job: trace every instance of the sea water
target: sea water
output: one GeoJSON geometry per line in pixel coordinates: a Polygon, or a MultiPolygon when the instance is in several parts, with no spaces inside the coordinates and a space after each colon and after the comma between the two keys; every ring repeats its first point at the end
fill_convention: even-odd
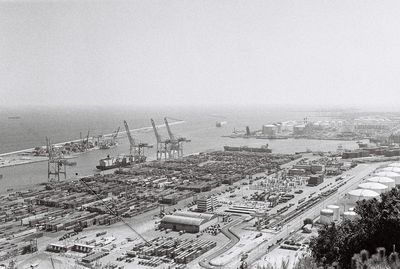
{"type": "MultiPolygon", "coordinates": [[[[296,139],[271,140],[257,139],[228,138],[222,136],[231,134],[234,129],[244,130],[247,125],[252,130],[259,130],[263,124],[269,124],[274,122],[291,120],[302,121],[306,116],[310,120],[330,119],[332,113],[322,113],[304,109],[300,110],[289,108],[259,106],[255,107],[231,107],[227,106],[215,107],[107,107],[89,106],[84,108],[80,107],[45,107],[2,109],[0,116],[0,154],[44,145],[46,136],[56,143],[78,139],[86,136],[89,130],[89,136],[113,133],[119,126],[124,131],[123,119],[128,122],[130,129],[136,129],[146,127],[151,127],[150,118],[154,119],[157,124],[163,124],[165,115],[174,120],[183,120],[184,123],[170,126],[176,136],[189,138],[191,142],[184,144],[184,153],[187,154],[207,151],[222,150],[224,145],[237,146],[245,145],[258,147],[267,143],[274,153],[292,153],[308,150],[335,151],[340,144],[345,148],[350,149],[358,147],[355,141],[340,141],[296,139]],[[216,128],[215,124],[219,119],[228,122],[220,128],[216,128]],[[8,119],[16,116],[20,119],[8,119]]],[[[10,188],[20,188],[47,181],[47,161],[1,168],[0,173],[4,176],[1,181],[0,193],[10,188]]],[[[115,156],[129,153],[129,143],[126,137],[120,139],[117,147],[105,150],[94,150],[81,154],[71,161],[78,162],[76,166],[67,167],[67,177],[71,179],[93,174],[99,171],[95,167],[101,159],[108,155],[115,156]]],[[[154,159],[156,142],[152,128],[138,131],[132,133],[138,142],[144,142],[154,145],[154,149],[149,149],[147,153],[148,159],[154,159]]],[[[160,128],[159,132],[165,139],[168,135],[165,128],[160,128]]]]}

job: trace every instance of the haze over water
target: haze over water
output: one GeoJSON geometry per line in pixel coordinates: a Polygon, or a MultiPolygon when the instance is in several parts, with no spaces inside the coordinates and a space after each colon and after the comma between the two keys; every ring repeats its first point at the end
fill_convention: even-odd
{"type": "MultiPolygon", "coordinates": [[[[247,145],[260,146],[268,143],[273,152],[280,153],[292,153],[308,149],[317,150],[328,150],[335,151],[340,143],[346,148],[354,148],[358,145],[354,142],[327,141],[290,139],[286,140],[238,139],[223,138],[222,135],[229,135],[233,129],[244,130],[247,125],[253,130],[261,129],[261,125],[279,121],[296,120],[300,121],[305,117],[316,120],[322,120],[335,113],[319,112],[302,109],[271,107],[200,107],[180,107],[146,108],[114,107],[62,108],[38,108],[3,110],[1,114],[0,125],[6,127],[0,129],[1,144],[0,149],[1,153],[31,148],[44,145],[46,135],[55,143],[78,139],[81,131],[84,137],[90,130],[90,136],[112,133],[120,126],[124,132],[123,120],[127,121],[131,130],[150,126],[150,118],[154,118],[156,124],[163,124],[163,116],[186,121],[182,124],[170,126],[177,136],[187,137],[193,141],[184,145],[185,154],[214,150],[222,150],[224,145],[247,145]],[[221,128],[216,128],[215,123],[218,119],[229,122],[221,128]],[[9,115],[22,117],[17,120],[8,119],[9,115]]],[[[8,188],[24,186],[47,181],[47,162],[40,162],[31,164],[0,168],[0,172],[3,176],[1,192],[8,188]]],[[[77,172],[79,176],[89,175],[98,172],[95,168],[99,160],[109,155],[114,156],[129,152],[129,144],[125,137],[119,140],[119,146],[108,150],[96,150],[81,154],[75,159],[77,166],[67,168],[68,178],[75,178],[77,172]]],[[[132,133],[138,141],[156,144],[154,132],[150,129],[132,133]]],[[[148,159],[155,159],[155,148],[147,152],[148,159]]],[[[167,136],[166,128],[159,128],[160,132],[163,137],[167,136]]]]}

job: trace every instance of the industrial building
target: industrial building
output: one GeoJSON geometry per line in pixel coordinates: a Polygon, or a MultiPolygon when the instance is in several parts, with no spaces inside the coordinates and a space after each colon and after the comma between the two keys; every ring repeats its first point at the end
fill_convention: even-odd
{"type": "Polygon", "coordinates": [[[308,182],[308,186],[316,186],[322,183],[323,183],[324,178],[322,174],[317,174],[319,175],[311,175],[309,178],[308,182]]]}
{"type": "Polygon", "coordinates": [[[262,127],[262,131],[263,135],[265,135],[272,136],[276,134],[277,130],[277,126],[270,124],[272,125],[263,125],[262,127]]]}
{"type": "Polygon", "coordinates": [[[307,126],[304,125],[297,125],[293,127],[293,134],[296,135],[304,135],[305,131],[305,127],[307,126]]]}
{"type": "Polygon", "coordinates": [[[217,206],[217,199],[215,195],[210,195],[212,196],[205,196],[198,198],[196,202],[197,204],[197,210],[200,212],[213,212],[217,206]]]}
{"type": "Polygon", "coordinates": [[[173,215],[168,215],[164,216],[160,223],[160,227],[166,229],[170,229],[174,231],[183,231],[191,233],[195,233],[200,232],[204,230],[210,226],[216,224],[218,220],[217,216],[213,214],[209,214],[190,212],[180,212],[173,215]]]}

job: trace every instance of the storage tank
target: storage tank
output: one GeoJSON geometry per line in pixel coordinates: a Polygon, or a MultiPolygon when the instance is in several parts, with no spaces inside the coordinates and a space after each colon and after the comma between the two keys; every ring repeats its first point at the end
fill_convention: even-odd
{"type": "Polygon", "coordinates": [[[374,176],[372,177],[367,179],[368,182],[373,182],[382,184],[388,187],[389,190],[395,187],[395,180],[391,178],[387,177],[379,176],[374,176]]]}
{"type": "Polygon", "coordinates": [[[385,185],[379,183],[373,182],[365,182],[360,184],[357,186],[361,189],[371,190],[377,192],[379,194],[380,194],[387,191],[388,189],[389,188],[385,185]]]}
{"type": "Polygon", "coordinates": [[[356,189],[348,192],[349,202],[354,204],[358,201],[364,200],[368,200],[374,198],[378,198],[379,196],[380,195],[376,192],[371,190],[365,189],[356,189]]]}
{"type": "Polygon", "coordinates": [[[334,214],[333,210],[329,209],[322,209],[320,212],[320,223],[323,224],[329,224],[334,221],[334,214]]]}
{"type": "Polygon", "coordinates": [[[395,184],[398,185],[400,185],[400,173],[393,172],[387,171],[378,171],[374,173],[374,176],[387,177],[392,179],[395,180],[395,184]]]}
{"type": "Polygon", "coordinates": [[[328,209],[332,210],[334,214],[333,217],[334,220],[337,221],[339,220],[340,214],[340,207],[336,205],[328,205],[327,208],[328,209]]]}
{"type": "Polygon", "coordinates": [[[384,167],[386,168],[382,168],[377,171],[380,171],[391,172],[400,173],[400,167],[384,167]]]}
{"type": "Polygon", "coordinates": [[[347,211],[343,213],[343,219],[351,220],[355,220],[357,216],[357,214],[353,211],[347,211]]]}

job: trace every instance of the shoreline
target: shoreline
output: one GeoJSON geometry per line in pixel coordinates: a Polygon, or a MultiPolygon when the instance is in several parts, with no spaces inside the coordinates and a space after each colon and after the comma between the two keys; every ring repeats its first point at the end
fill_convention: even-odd
{"type": "MultiPolygon", "coordinates": [[[[48,156],[33,156],[32,153],[35,148],[27,148],[29,149],[24,149],[11,152],[0,153],[0,159],[2,162],[7,161],[9,162],[0,164],[0,168],[11,167],[19,165],[23,165],[46,161],[48,160],[48,156]],[[28,156],[33,159],[26,160],[20,159],[15,158],[24,157],[19,154],[29,154],[28,156]],[[35,160],[35,158],[40,158],[40,160],[38,159],[35,160]]],[[[86,151],[80,152],[70,155],[65,156],[66,159],[78,158],[76,157],[89,151],[100,150],[100,148],[96,147],[86,151]]],[[[135,133],[142,131],[148,131],[152,130],[152,126],[143,127],[134,129],[130,129],[131,132],[135,133]]],[[[81,139],[72,140],[53,144],[56,147],[61,147],[66,144],[71,142],[75,143],[81,141],[81,139]]],[[[121,138],[126,137],[126,131],[120,131],[117,138],[121,138]],[[123,133],[123,136],[118,136],[123,133]]],[[[185,121],[178,121],[174,122],[168,124],[170,125],[176,125],[185,123],[185,121]]],[[[161,125],[156,125],[157,128],[163,128],[167,125],[163,124],[159,124],[161,125]]],[[[102,135],[105,137],[109,137],[115,134],[113,133],[102,135]]],[[[88,139],[95,139],[93,136],[88,139]]],[[[39,146],[43,148],[47,146],[39,146]]]]}

